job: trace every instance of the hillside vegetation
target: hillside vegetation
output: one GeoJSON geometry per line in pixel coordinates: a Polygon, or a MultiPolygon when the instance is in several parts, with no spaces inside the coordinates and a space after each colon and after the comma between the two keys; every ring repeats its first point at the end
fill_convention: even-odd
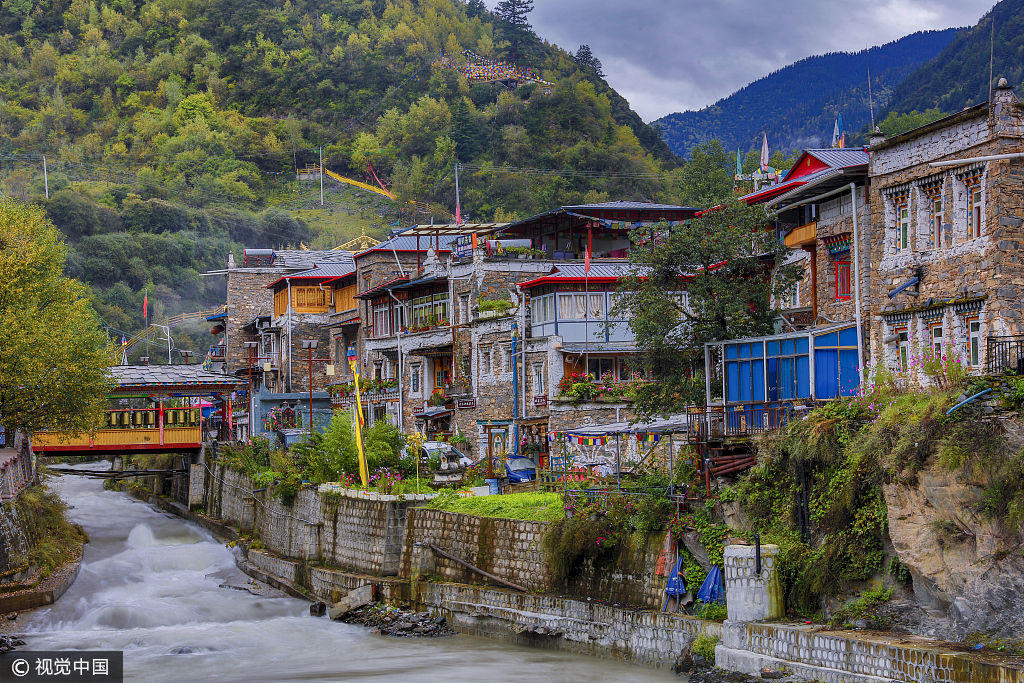
{"type": "Polygon", "coordinates": [[[255,3],[242,0],[10,0],[0,7],[0,190],[42,204],[70,241],[69,271],[90,284],[98,309],[117,334],[140,327],[142,290],[150,291],[151,319],[222,303],[223,282],[199,276],[245,246],[334,246],[365,229],[379,236],[389,227],[448,217],[453,209],[455,159],[470,165],[462,173],[464,215],[483,220],[528,215],[556,204],[614,199],[680,200],[682,169],[659,137],[592,68],[530,33],[515,35],[516,51],[510,51],[510,28],[477,4],[448,0],[291,0],[255,3]],[[487,59],[512,61],[555,84],[553,91],[467,81],[462,73],[435,64],[440,54],[457,55],[467,49],[487,59]],[[326,166],[348,176],[370,180],[368,164],[400,197],[395,203],[329,183],[326,209],[319,207],[318,183],[297,183],[294,170],[317,162],[322,147],[326,166]],[[591,171],[587,175],[490,172],[493,165],[591,171]],[[44,154],[48,168],[49,200],[42,176],[44,154]],[[409,201],[430,206],[418,214],[409,201]]]}
{"type": "MultiPolygon", "coordinates": [[[[870,65],[873,98],[876,114],[883,109],[894,88],[919,66],[938,55],[962,31],[957,29],[916,33],[887,44],[854,53],[840,52],[806,58],[755,81],[729,96],[704,109],[671,114],[654,122],[673,151],[685,157],[695,145],[717,138],[730,150],[759,149],[763,132],[767,133],[770,147],[786,152],[805,147],[829,146],[837,113],[842,113],[848,134],[868,128],[870,119],[867,72],[870,65]]],[[[928,109],[935,104],[915,104],[917,109],[928,109]]]]}
{"type": "Polygon", "coordinates": [[[946,48],[933,59],[922,65],[894,89],[887,110],[902,113],[936,107],[941,110],[950,113],[987,100],[989,96],[990,41],[992,37],[993,80],[1004,77],[1021,93],[1021,85],[1024,80],[1024,0],[1003,0],[997,4],[971,29],[959,32],[946,48]]]}

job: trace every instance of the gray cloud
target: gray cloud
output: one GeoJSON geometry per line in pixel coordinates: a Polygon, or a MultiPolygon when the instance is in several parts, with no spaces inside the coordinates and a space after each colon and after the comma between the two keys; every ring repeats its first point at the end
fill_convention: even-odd
{"type": "Polygon", "coordinates": [[[972,25],[993,5],[991,0],[770,0],[537,0],[530,20],[540,36],[572,52],[581,44],[588,43],[603,62],[609,83],[628,99],[636,111],[647,121],[672,112],[703,107],[768,73],[807,56],[835,51],[853,51],[888,42],[915,31],[972,25]]]}

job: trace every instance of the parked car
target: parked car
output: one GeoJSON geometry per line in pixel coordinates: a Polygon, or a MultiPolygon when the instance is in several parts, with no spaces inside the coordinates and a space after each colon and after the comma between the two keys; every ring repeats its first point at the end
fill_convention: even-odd
{"type": "Polygon", "coordinates": [[[530,481],[536,478],[536,464],[534,460],[525,456],[511,456],[507,459],[506,466],[506,475],[511,483],[520,483],[530,481]]]}
{"type": "MultiPolygon", "coordinates": [[[[419,456],[423,465],[430,467],[428,463],[437,462],[437,468],[434,474],[434,484],[456,484],[461,483],[466,468],[474,464],[472,459],[447,442],[435,441],[428,441],[423,444],[419,456]]],[[[403,456],[407,455],[407,449],[403,449],[403,456]]]]}

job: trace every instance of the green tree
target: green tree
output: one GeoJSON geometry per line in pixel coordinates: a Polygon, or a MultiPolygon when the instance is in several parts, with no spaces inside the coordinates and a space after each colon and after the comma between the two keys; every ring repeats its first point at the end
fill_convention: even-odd
{"type": "Polygon", "coordinates": [[[586,44],[582,44],[574,56],[575,60],[584,71],[590,71],[595,75],[602,78],[605,76],[602,63],[594,54],[591,48],[586,44]]]}
{"type": "Polygon", "coordinates": [[[523,43],[531,31],[531,26],[527,16],[534,8],[533,0],[501,0],[495,8],[495,13],[504,23],[504,34],[510,45],[510,54],[513,59],[520,57],[523,43]]]}
{"type": "Polygon", "coordinates": [[[781,292],[797,274],[790,268],[773,269],[774,263],[783,263],[788,250],[766,226],[766,217],[762,206],[751,207],[733,198],[679,227],[663,226],[655,239],[650,239],[649,228],[636,235],[638,246],[631,252],[632,271],[621,287],[620,311],[627,314],[641,353],[643,370],[655,380],[639,390],[637,406],[645,415],[667,414],[703,401],[704,382],[701,376],[704,343],[771,333],[777,312],[773,307],[773,292],[781,292]]]}
{"type": "Polygon", "coordinates": [[[888,138],[927,124],[947,115],[936,107],[922,112],[915,110],[909,113],[901,114],[894,111],[889,113],[883,120],[878,123],[878,127],[888,138]]]}
{"type": "Polygon", "coordinates": [[[83,285],[63,275],[66,250],[57,230],[39,207],[25,205],[11,199],[1,199],[0,205],[0,330],[0,425],[30,432],[50,428],[68,432],[82,432],[97,424],[105,405],[105,395],[110,386],[108,370],[113,361],[113,352],[100,327],[83,285]]]}

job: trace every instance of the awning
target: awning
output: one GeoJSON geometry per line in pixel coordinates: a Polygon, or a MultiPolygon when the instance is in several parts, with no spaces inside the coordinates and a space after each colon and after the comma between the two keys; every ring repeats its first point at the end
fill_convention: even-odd
{"type": "Polygon", "coordinates": [[[416,419],[428,420],[426,421],[437,419],[451,415],[454,412],[450,409],[439,406],[427,407],[421,412],[413,414],[416,419]]]}
{"type": "Polygon", "coordinates": [[[369,299],[379,295],[391,289],[394,285],[408,281],[409,277],[406,275],[401,275],[355,295],[355,298],[362,299],[369,299]]]}
{"type": "Polygon", "coordinates": [[[633,423],[625,422],[617,422],[586,426],[564,431],[567,436],[592,437],[639,434],[663,434],[684,433],[688,431],[691,420],[690,416],[682,413],[664,418],[655,419],[650,421],[633,423]]]}

